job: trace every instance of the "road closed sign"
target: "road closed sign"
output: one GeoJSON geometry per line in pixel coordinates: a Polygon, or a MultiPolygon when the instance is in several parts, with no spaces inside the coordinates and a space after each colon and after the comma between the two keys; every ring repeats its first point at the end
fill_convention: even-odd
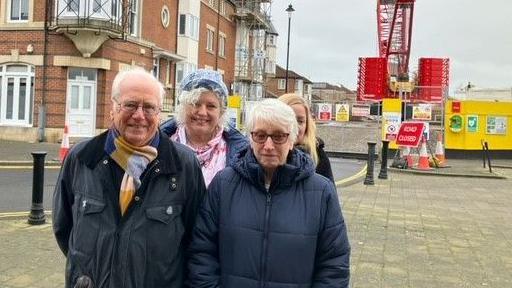
{"type": "Polygon", "coordinates": [[[422,137],[425,126],[423,122],[403,122],[400,127],[396,140],[396,144],[400,146],[413,147],[417,147],[422,137]]]}

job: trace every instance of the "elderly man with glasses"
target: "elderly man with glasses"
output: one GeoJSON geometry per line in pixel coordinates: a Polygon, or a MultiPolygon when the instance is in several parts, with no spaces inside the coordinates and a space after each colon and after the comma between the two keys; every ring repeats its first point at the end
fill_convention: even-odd
{"type": "Polygon", "coordinates": [[[350,249],[346,228],[333,182],[315,172],[315,165],[308,155],[293,147],[298,133],[298,125],[293,109],[277,99],[267,99],[255,105],[248,119],[246,127],[250,135],[250,148],[241,154],[232,166],[224,169],[215,176],[210,184],[206,198],[198,215],[189,252],[191,256],[188,267],[190,273],[188,286],[193,287],[245,287],[348,287],[350,271],[349,266],[350,249]]]}
{"type": "Polygon", "coordinates": [[[118,73],[113,82],[112,95],[111,128],[99,135],[74,146],[67,157],[61,170],[55,189],[53,203],[53,228],[59,246],[67,258],[66,271],[66,287],[74,287],[79,282],[85,282],[96,287],[183,287],[186,257],[184,251],[190,241],[195,216],[206,189],[200,167],[194,153],[181,144],[171,142],[168,137],[158,130],[159,116],[164,94],[163,86],[149,73],[141,69],[134,69],[118,73]]]}

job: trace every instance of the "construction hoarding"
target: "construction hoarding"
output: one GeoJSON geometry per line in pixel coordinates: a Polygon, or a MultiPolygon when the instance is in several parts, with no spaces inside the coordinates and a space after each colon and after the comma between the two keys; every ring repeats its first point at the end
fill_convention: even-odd
{"type": "Polygon", "coordinates": [[[456,101],[448,100],[445,105],[445,109],[446,113],[444,122],[446,134],[445,149],[476,150],[482,150],[481,141],[483,140],[488,142],[490,150],[512,150],[512,132],[510,128],[510,124],[512,120],[512,102],[469,101],[456,101]]]}

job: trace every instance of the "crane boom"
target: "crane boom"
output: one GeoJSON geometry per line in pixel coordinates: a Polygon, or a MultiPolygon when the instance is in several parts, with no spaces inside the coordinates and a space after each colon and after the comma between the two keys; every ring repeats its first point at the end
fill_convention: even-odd
{"type": "Polygon", "coordinates": [[[409,81],[409,61],[411,45],[413,14],[415,0],[377,0],[377,7],[378,42],[379,52],[379,56],[387,59],[388,75],[392,81],[401,82],[405,82],[409,81]]]}

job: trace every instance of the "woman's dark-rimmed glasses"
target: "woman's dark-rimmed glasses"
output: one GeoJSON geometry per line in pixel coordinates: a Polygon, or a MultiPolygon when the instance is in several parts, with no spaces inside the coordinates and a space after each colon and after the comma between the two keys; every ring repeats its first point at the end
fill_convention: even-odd
{"type": "Polygon", "coordinates": [[[251,137],[254,142],[261,144],[265,143],[269,137],[271,138],[273,143],[276,144],[284,144],[288,139],[288,135],[289,137],[290,133],[283,133],[279,132],[274,134],[268,134],[264,132],[251,132],[251,137]]]}

